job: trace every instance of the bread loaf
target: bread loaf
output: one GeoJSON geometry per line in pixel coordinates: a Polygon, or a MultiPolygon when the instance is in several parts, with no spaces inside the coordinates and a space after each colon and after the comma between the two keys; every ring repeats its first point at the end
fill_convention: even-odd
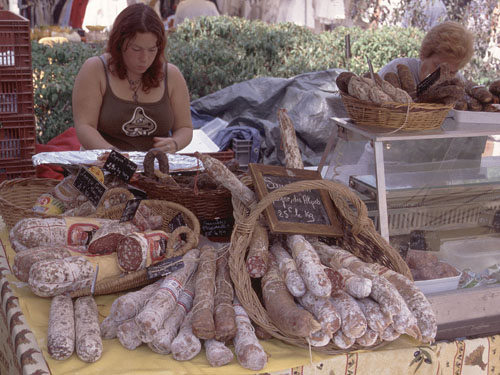
{"type": "Polygon", "coordinates": [[[500,96],[500,80],[496,80],[491,83],[490,84],[488,88],[490,92],[491,93],[495,96],[500,96]]]}
{"type": "Polygon", "coordinates": [[[493,100],[493,96],[486,86],[482,85],[478,85],[470,81],[468,81],[465,86],[465,89],[468,95],[476,99],[483,104],[487,104],[492,102],[493,100]]]}
{"type": "Polygon", "coordinates": [[[98,313],[97,306],[94,298],[90,296],[81,297],[76,300],[74,305],[75,313],[76,348],[77,355],[83,362],[94,362],[101,358],[103,348],[100,333],[98,313]]]}
{"type": "Polygon", "coordinates": [[[340,91],[341,91],[347,94],[348,92],[348,87],[349,81],[355,74],[351,72],[345,71],[346,72],[342,72],[337,76],[336,80],[336,84],[340,91]]]}
{"type": "Polygon", "coordinates": [[[366,82],[359,77],[355,76],[354,76],[349,80],[348,91],[349,95],[364,101],[370,101],[369,93],[370,87],[366,82]]]}
{"type": "Polygon", "coordinates": [[[393,87],[401,89],[401,85],[398,74],[397,74],[393,72],[388,72],[384,75],[383,79],[392,85],[393,87]]]}
{"type": "Polygon", "coordinates": [[[71,298],[67,295],[60,295],[52,298],[50,309],[47,336],[47,347],[49,355],[56,360],[63,360],[68,358],[73,354],[75,347],[75,329],[73,303],[71,298]]]}
{"type": "Polygon", "coordinates": [[[416,94],[416,83],[410,70],[408,66],[404,64],[399,64],[397,65],[397,69],[399,80],[401,85],[401,89],[402,89],[407,92],[410,96],[414,97],[416,94]]]}

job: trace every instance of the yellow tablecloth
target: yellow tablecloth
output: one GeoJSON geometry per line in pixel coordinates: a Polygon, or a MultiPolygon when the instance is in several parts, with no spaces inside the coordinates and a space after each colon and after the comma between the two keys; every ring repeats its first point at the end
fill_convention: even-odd
{"type": "MultiPolygon", "coordinates": [[[[19,282],[9,271],[15,254],[9,246],[7,229],[0,230],[0,271],[2,275],[0,282],[1,309],[0,332],[0,374],[50,374],[59,375],[74,374],[83,375],[104,374],[108,375],[183,374],[236,375],[254,373],[238,365],[236,358],[231,364],[218,368],[210,368],[203,351],[191,361],[181,362],[173,360],[171,356],[164,356],[154,353],[145,344],[133,351],[125,350],[117,340],[104,340],[104,349],[102,358],[97,363],[89,364],[80,361],[75,354],[66,361],[55,361],[47,354],[46,335],[50,301],[33,295],[26,283],[19,282]]],[[[479,339],[439,343],[431,346],[420,346],[411,339],[404,337],[377,350],[330,356],[302,349],[274,340],[261,342],[269,356],[268,365],[260,372],[275,374],[347,375],[368,374],[429,374],[457,375],[462,374],[500,374],[500,336],[491,336],[479,339]]],[[[101,319],[106,316],[116,295],[96,297],[101,319]]]]}

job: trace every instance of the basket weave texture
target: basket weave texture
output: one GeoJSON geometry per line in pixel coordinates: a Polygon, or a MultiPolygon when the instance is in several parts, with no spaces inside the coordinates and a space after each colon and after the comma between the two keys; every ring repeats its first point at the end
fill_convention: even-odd
{"type": "Polygon", "coordinates": [[[0,184],[0,214],[9,230],[20,220],[24,218],[37,217],[52,217],[50,215],[34,212],[32,208],[36,202],[39,196],[50,191],[60,182],[59,180],[43,178],[20,178],[5,181],[0,184]]]}
{"type": "Polygon", "coordinates": [[[388,128],[406,130],[425,130],[439,128],[449,112],[453,107],[453,105],[448,105],[428,103],[411,103],[407,104],[397,103],[387,103],[382,105],[378,105],[372,102],[363,101],[349,95],[341,91],[340,93],[344,105],[350,117],[357,125],[374,126],[378,126],[388,128]]]}
{"type": "MultiPolygon", "coordinates": [[[[274,337],[291,344],[305,348],[310,347],[304,338],[290,335],[279,330],[270,318],[253,288],[251,280],[246,269],[245,256],[253,231],[256,222],[263,211],[276,200],[288,194],[311,189],[324,189],[328,191],[344,233],[338,240],[340,246],[365,262],[381,264],[412,279],[410,270],[404,261],[399,255],[376,231],[372,221],[368,218],[366,206],[356,195],[343,185],[328,180],[310,180],[291,183],[268,194],[250,211],[237,198],[233,197],[235,224],[232,235],[229,262],[231,277],[234,284],[236,295],[252,320],[274,337]]],[[[325,347],[312,347],[313,350],[329,354],[338,354],[360,349],[365,350],[370,348],[360,346],[356,344],[347,350],[339,348],[331,342],[325,347]]],[[[385,341],[378,341],[370,349],[384,345],[385,341]]],[[[248,185],[250,181],[242,181],[248,185]]]]}
{"type": "Polygon", "coordinates": [[[213,219],[217,217],[225,218],[233,216],[233,208],[231,202],[231,195],[230,191],[222,187],[215,189],[202,189],[198,190],[191,188],[180,186],[161,184],[152,179],[147,177],[140,173],[132,184],[145,191],[149,199],[153,199],[166,200],[180,204],[193,212],[199,220],[213,219]]]}
{"type": "MultiPolygon", "coordinates": [[[[167,252],[172,252],[174,256],[184,255],[188,251],[197,246],[200,232],[200,225],[198,220],[194,214],[189,210],[177,203],[159,200],[144,200],[140,203],[146,205],[151,209],[153,214],[162,216],[163,220],[161,230],[172,234],[167,243],[167,252]],[[180,213],[186,225],[173,230],[169,225],[180,213]],[[178,249],[173,250],[173,245],[182,234],[186,234],[186,242],[178,249]]],[[[99,281],[95,286],[94,295],[110,294],[124,291],[144,286],[153,282],[157,279],[149,279],[145,268],[137,271],[107,278],[99,281]]],[[[101,218],[112,219],[120,219],[126,204],[120,204],[99,212],[96,216],[101,218]]],[[[90,288],[86,288],[72,293],[72,297],[78,297],[91,294],[90,288]]]]}

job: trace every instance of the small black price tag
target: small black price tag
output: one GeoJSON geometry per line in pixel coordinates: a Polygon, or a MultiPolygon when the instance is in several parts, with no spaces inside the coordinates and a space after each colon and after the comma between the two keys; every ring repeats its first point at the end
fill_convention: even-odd
{"type": "Polygon", "coordinates": [[[140,204],[142,200],[143,199],[137,198],[136,199],[132,199],[128,200],[125,207],[119,222],[124,222],[131,221],[134,217],[140,204]]]}
{"type": "Polygon", "coordinates": [[[146,268],[147,274],[148,279],[153,279],[161,276],[165,276],[175,271],[184,267],[184,263],[181,260],[183,256],[178,256],[169,258],[149,266],[146,268]]]}
{"type": "Polygon", "coordinates": [[[137,169],[137,164],[136,164],[124,156],[120,153],[114,150],[112,150],[107,159],[103,167],[105,169],[114,175],[118,176],[118,177],[128,183],[137,169]]]}
{"type": "Polygon", "coordinates": [[[231,236],[234,224],[234,220],[231,216],[226,218],[219,218],[203,220],[200,221],[201,230],[202,234],[209,238],[213,237],[218,238],[228,238],[231,236]]]}
{"type": "Polygon", "coordinates": [[[438,67],[435,71],[430,74],[423,80],[417,85],[417,96],[419,96],[422,94],[436,82],[440,77],[440,67],[438,67]]]}
{"type": "Polygon", "coordinates": [[[102,196],[106,190],[106,186],[99,181],[86,167],[80,167],[79,171],[77,175],[73,184],[83,195],[85,195],[96,208],[102,196]]]}

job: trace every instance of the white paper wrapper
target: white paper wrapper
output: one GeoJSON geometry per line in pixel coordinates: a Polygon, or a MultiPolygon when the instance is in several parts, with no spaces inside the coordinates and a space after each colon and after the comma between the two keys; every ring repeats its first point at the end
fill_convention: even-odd
{"type": "MultiPolygon", "coordinates": [[[[34,166],[45,164],[51,164],[63,166],[78,166],[83,165],[88,166],[95,165],[102,166],[103,162],[98,160],[98,157],[106,152],[110,152],[111,150],[100,149],[98,150],[72,151],[52,152],[44,152],[33,155],[32,160],[34,166]]],[[[170,172],[179,172],[203,170],[203,164],[195,157],[179,154],[167,154],[169,162],[169,168],[170,172]]],[[[138,166],[137,171],[140,172],[144,171],[143,162],[146,152],[135,151],[131,151],[126,153],[129,159],[138,166]]],[[[158,168],[158,163],[155,161],[156,168],[158,168]]]]}

